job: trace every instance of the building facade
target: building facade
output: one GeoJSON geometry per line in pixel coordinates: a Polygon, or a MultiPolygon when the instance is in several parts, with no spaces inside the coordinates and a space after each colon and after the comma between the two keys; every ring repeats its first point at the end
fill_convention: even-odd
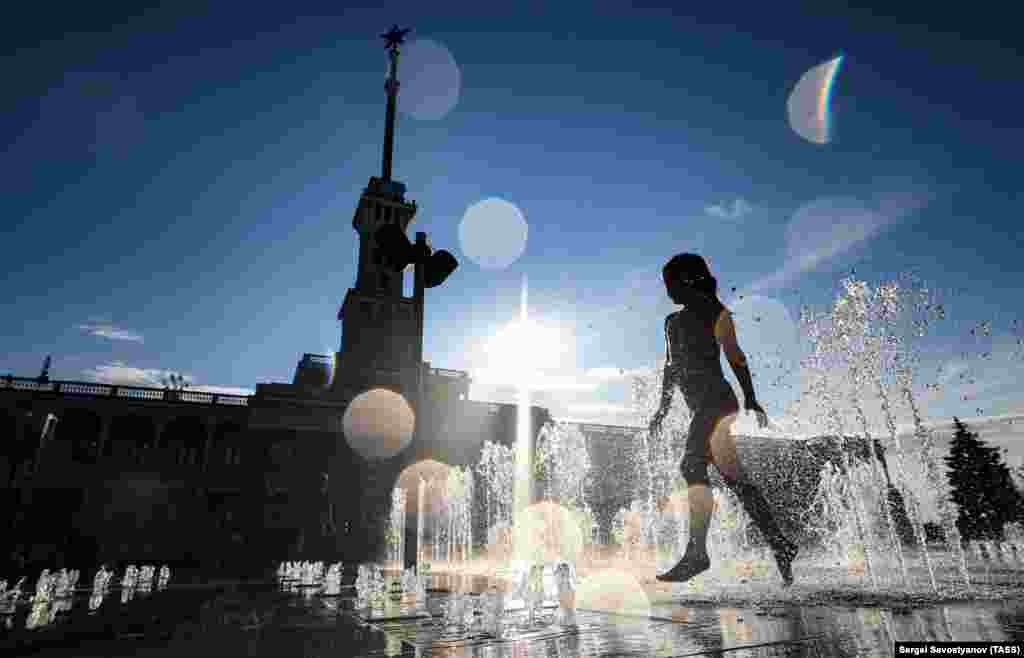
{"type": "MultiPolygon", "coordinates": [[[[417,407],[417,434],[407,448],[390,459],[368,459],[350,448],[339,423],[347,403],[333,392],[327,358],[307,354],[300,361],[292,384],[260,384],[253,396],[216,395],[191,391],[19,378],[0,378],[0,466],[6,560],[36,564],[154,561],[243,572],[266,568],[283,559],[309,558],[359,561],[380,558],[392,489],[405,469],[426,459],[453,466],[476,466],[485,441],[514,447],[518,410],[515,405],[469,400],[467,373],[425,366],[425,394],[417,407]]],[[[737,436],[741,461],[777,509],[784,529],[795,536],[802,534],[803,516],[826,460],[841,466],[840,441],[833,437],[794,441],[737,436]]],[[[642,428],[593,424],[574,424],[586,439],[592,470],[587,495],[605,543],[614,515],[644,493],[630,464],[642,428]]],[[[406,560],[413,562],[416,548],[416,490],[407,488],[406,560]]],[[[531,407],[532,435],[553,419],[545,408],[531,407]]],[[[864,439],[847,439],[846,449],[863,460],[870,454],[864,439]]],[[[889,485],[903,533],[908,531],[898,493],[889,485]]],[[[874,443],[888,482],[884,450],[874,443]]],[[[673,465],[661,466],[667,478],[675,474],[673,465]]]]}
{"type": "MultiPolygon", "coordinates": [[[[3,497],[0,524],[7,538],[1,558],[17,564],[79,567],[100,562],[149,561],[243,571],[266,568],[283,559],[367,560],[380,558],[393,486],[406,468],[427,459],[457,466],[476,465],[485,440],[512,447],[516,436],[517,406],[470,400],[468,373],[435,368],[423,360],[424,291],[444,279],[429,270],[427,236],[420,232],[406,250],[412,256],[413,296],[403,296],[405,267],[396,267],[394,250],[379,239],[386,227],[403,237],[418,210],[403,184],[391,178],[398,54],[397,43],[390,43],[391,72],[386,84],[387,104],[382,175],[371,177],[356,206],[352,224],[359,237],[357,279],[340,306],[341,341],[333,356],[304,354],[290,383],[259,383],[251,396],[217,395],[193,391],[33,378],[0,378],[0,462],[3,497]],[[369,460],[350,448],[341,422],[351,401],[370,389],[388,389],[408,401],[416,417],[412,443],[391,458],[369,460]]],[[[638,428],[585,425],[596,467],[604,470],[598,504],[608,514],[633,494],[619,465],[638,428]]],[[[405,560],[415,556],[416,500],[408,501],[405,560]]],[[[530,407],[531,437],[552,419],[546,409],[530,407]]],[[[806,460],[801,485],[789,489],[802,493],[817,476],[814,459],[806,460]]],[[[754,451],[768,461],[781,450],[773,443],[754,451]]],[[[755,440],[740,439],[741,448],[755,440]]]]}

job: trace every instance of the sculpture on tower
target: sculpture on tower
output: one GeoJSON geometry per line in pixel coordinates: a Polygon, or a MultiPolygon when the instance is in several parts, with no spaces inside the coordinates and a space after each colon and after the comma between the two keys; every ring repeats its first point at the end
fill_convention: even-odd
{"type": "Polygon", "coordinates": [[[399,30],[397,24],[394,24],[388,32],[381,35],[381,37],[385,39],[385,49],[397,49],[397,46],[404,43],[404,36],[412,29],[410,28],[399,30]]]}

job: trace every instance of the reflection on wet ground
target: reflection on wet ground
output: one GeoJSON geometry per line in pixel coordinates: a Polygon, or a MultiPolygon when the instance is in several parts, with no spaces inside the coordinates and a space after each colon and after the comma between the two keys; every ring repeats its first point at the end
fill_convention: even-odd
{"type": "MultiPolygon", "coordinates": [[[[723,653],[738,657],[771,656],[892,656],[893,640],[1020,641],[1024,638],[1024,600],[956,603],[918,608],[869,608],[771,603],[732,607],[677,602],[652,602],[643,616],[606,610],[580,609],[575,630],[553,626],[514,633],[502,642],[478,634],[476,638],[446,637],[437,623],[451,580],[435,575],[426,605],[433,618],[363,621],[355,613],[351,597],[322,597],[305,588],[287,592],[270,583],[205,586],[172,585],[164,591],[125,600],[115,588],[98,606],[89,602],[89,591],[80,591],[57,610],[42,611],[26,604],[3,616],[0,625],[0,654],[51,656],[156,656],[205,655],[288,656],[477,656],[489,658],[540,656],[680,656],[723,653]]],[[[458,584],[479,593],[489,585],[487,578],[461,579],[458,584]]]]}

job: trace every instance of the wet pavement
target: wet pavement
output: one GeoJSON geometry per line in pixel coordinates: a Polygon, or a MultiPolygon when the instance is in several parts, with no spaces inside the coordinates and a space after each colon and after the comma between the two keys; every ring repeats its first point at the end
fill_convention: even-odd
{"type": "MultiPolygon", "coordinates": [[[[848,607],[777,602],[754,605],[694,603],[655,597],[638,613],[627,605],[579,609],[576,628],[547,627],[515,631],[507,638],[445,636],[438,621],[447,592],[439,590],[451,583],[436,575],[423,614],[417,618],[367,619],[355,611],[352,598],[319,596],[311,590],[282,591],[275,583],[224,583],[217,585],[173,585],[162,591],[139,593],[126,602],[115,588],[95,610],[90,610],[88,591],[80,591],[56,613],[22,604],[0,622],[0,655],[73,656],[176,656],[189,655],[302,657],[407,656],[477,656],[491,658],[590,656],[674,656],[719,655],[742,657],[781,656],[892,656],[894,640],[1024,641],[1024,600],[960,602],[922,607],[848,607]]],[[[483,591],[488,581],[480,577],[470,582],[472,591],[483,591]]],[[[392,610],[385,617],[408,614],[408,609],[392,610]]]]}

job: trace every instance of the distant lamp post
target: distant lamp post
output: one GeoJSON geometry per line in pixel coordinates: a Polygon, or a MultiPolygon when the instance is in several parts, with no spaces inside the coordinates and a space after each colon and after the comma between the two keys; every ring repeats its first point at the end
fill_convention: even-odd
{"type": "Polygon", "coordinates": [[[40,435],[40,438],[36,450],[35,461],[33,465],[33,474],[38,474],[41,469],[41,461],[45,446],[53,439],[59,418],[55,415],[51,413],[47,413],[40,435]]]}

